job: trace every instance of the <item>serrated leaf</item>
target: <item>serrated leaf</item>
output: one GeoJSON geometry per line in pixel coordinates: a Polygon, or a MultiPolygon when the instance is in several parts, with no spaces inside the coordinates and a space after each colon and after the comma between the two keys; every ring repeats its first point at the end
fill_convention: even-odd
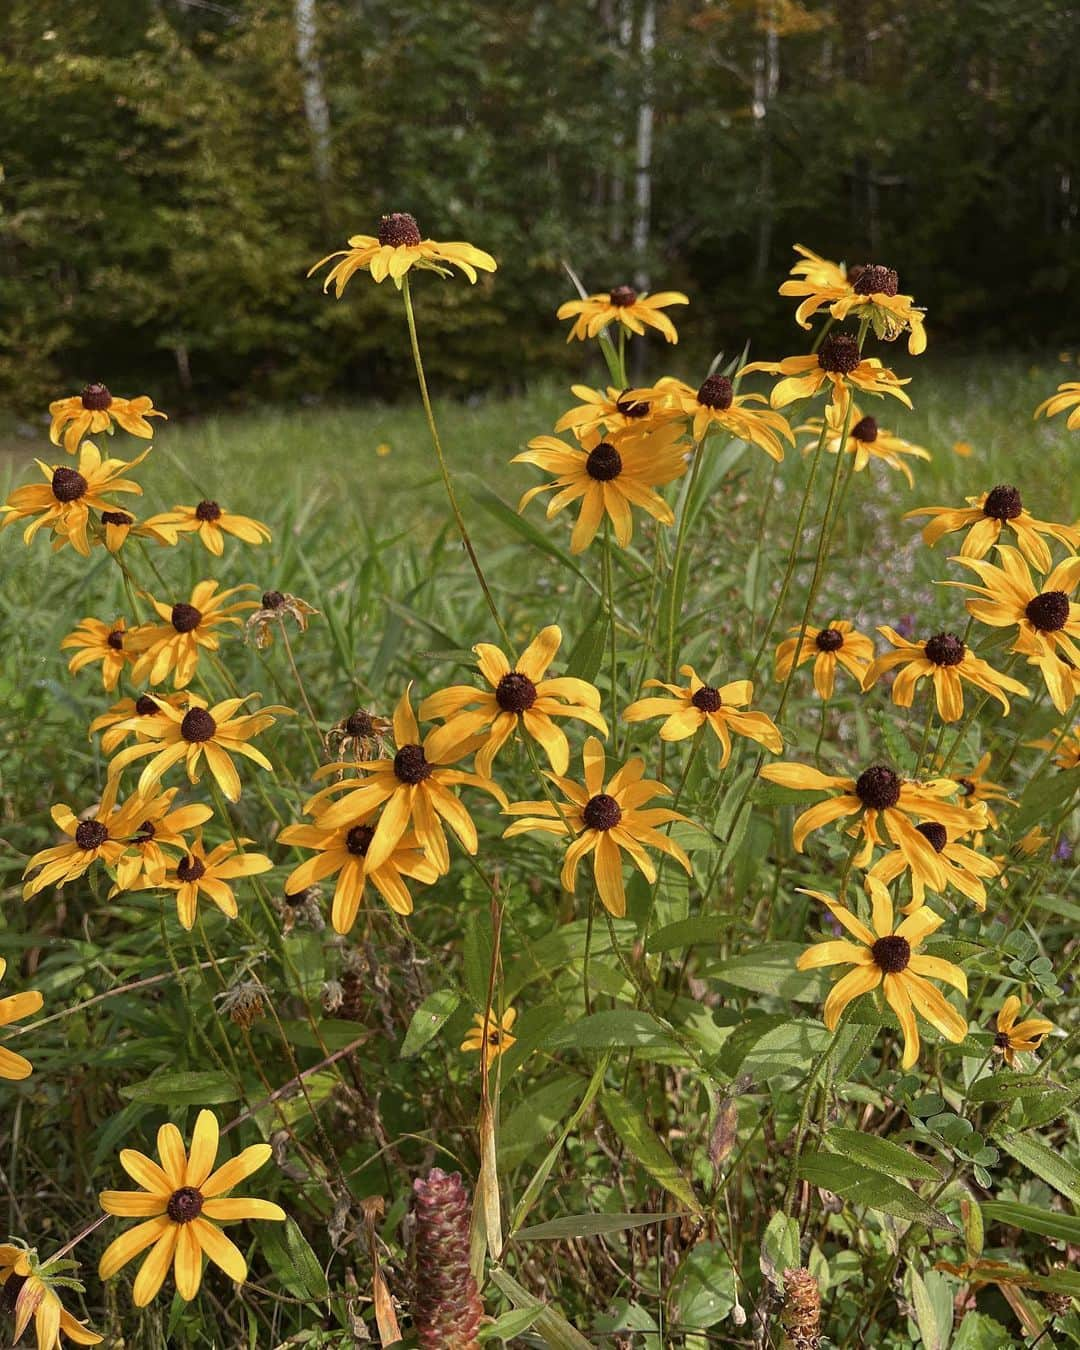
{"type": "Polygon", "coordinates": [[[836,1154],[817,1152],[804,1155],[800,1160],[798,1175],[813,1184],[834,1192],[853,1205],[864,1205],[899,1218],[920,1223],[929,1228],[955,1229],[953,1222],[900,1182],[877,1171],[836,1154]]]}
{"type": "Polygon", "coordinates": [[[459,995],[454,990],[444,989],[430,994],[414,1012],[400,1049],[400,1058],[407,1059],[416,1055],[432,1040],[456,1009],[460,1001],[459,995]]]}
{"type": "Polygon", "coordinates": [[[654,1131],[642,1111],[627,1098],[610,1092],[601,1093],[599,1102],[602,1112],[615,1133],[628,1150],[654,1179],[686,1208],[696,1214],[701,1213],[702,1207],[691,1185],[679,1169],[673,1157],[654,1131]]]}
{"type": "Polygon", "coordinates": [[[833,1128],[826,1132],[825,1141],[833,1151],[890,1176],[921,1180],[940,1181],[940,1173],[931,1163],[892,1141],[851,1129],[833,1128]]]}

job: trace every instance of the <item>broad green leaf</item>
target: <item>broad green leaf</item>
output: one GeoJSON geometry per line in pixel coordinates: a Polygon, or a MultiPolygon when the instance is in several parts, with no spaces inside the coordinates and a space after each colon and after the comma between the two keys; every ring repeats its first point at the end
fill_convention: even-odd
{"type": "Polygon", "coordinates": [[[120,1087],[121,1094],[130,1100],[175,1106],[190,1105],[207,1106],[241,1100],[243,1093],[225,1073],[208,1070],[176,1073],[158,1074],[140,1083],[120,1087]]]}
{"type": "Polygon", "coordinates": [[[598,1012],[555,1030],[548,1040],[548,1048],[605,1049],[611,1048],[652,1047],[683,1053],[677,1044],[649,1012],[626,1008],[618,1008],[598,1012]]]}
{"type": "Polygon", "coordinates": [[[1080,1244],[1080,1217],[1058,1213],[1048,1209],[1014,1202],[991,1201],[982,1203],[983,1219],[1019,1228],[1024,1231],[1064,1241],[1073,1244],[1080,1244]]]}
{"type": "Polygon", "coordinates": [[[1017,810],[1010,820],[1010,827],[1013,837],[1018,838],[1033,826],[1044,823],[1058,813],[1080,786],[1080,773],[1074,770],[1067,770],[1053,773],[1031,782],[1022,794],[1017,810]]]}
{"type": "Polygon", "coordinates": [[[580,1076],[567,1074],[548,1079],[534,1087],[503,1117],[499,1137],[499,1168],[506,1172],[518,1166],[543,1146],[544,1142],[561,1124],[571,1110],[581,1091],[580,1076]]]}
{"type": "Polygon", "coordinates": [[[529,1309],[538,1312],[533,1324],[551,1350],[593,1350],[592,1343],[583,1336],[552,1306],[544,1303],[531,1294],[504,1270],[494,1266],[490,1272],[490,1279],[516,1309],[529,1309]]]}
{"type": "Polygon", "coordinates": [[[480,1344],[493,1339],[509,1342],[533,1326],[544,1310],[543,1303],[531,1308],[527,1307],[513,1310],[504,1314],[481,1328],[476,1336],[480,1344]]]}
{"type": "Polygon", "coordinates": [[[673,1157],[657,1135],[641,1110],[626,1097],[605,1091],[600,1098],[601,1110],[617,1136],[628,1150],[654,1179],[684,1206],[696,1214],[701,1212],[701,1205],[690,1183],[679,1169],[673,1157]]]}
{"type": "Polygon", "coordinates": [[[969,1312],[964,1315],[951,1346],[951,1350],[1013,1350],[1015,1343],[1010,1333],[997,1321],[987,1315],[975,1312],[969,1312]]]}
{"type": "Polygon", "coordinates": [[[731,923],[719,917],[692,917],[668,924],[649,937],[646,949],[651,953],[679,950],[693,946],[712,945],[722,942],[731,930],[731,923]]]}
{"type": "Polygon", "coordinates": [[[899,1218],[921,1223],[929,1229],[939,1228],[952,1229],[956,1226],[944,1215],[900,1182],[875,1170],[836,1154],[818,1152],[804,1155],[800,1161],[798,1174],[802,1179],[834,1192],[853,1205],[864,1205],[899,1218]]]}
{"type": "Polygon", "coordinates": [[[759,1257],[760,1269],[767,1280],[779,1289],[783,1289],[783,1278],[785,1270],[800,1267],[800,1237],[798,1220],[779,1210],[771,1218],[762,1239],[759,1257]]]}
{"type": "Polygon", "coordinates": [[[776,942],[758,946],[747,952],[710,966],[709,975],[737,988],[802,1002],[818,1002],[821,998],[824,985],[820,972],[799,972],[795,967],[795,962],[807,944],[776,942]]]}
{"type": "Polygon", "coordinates": [[[325,1275],[314,1253],[293,1219],[289,1218],[284,1224],[270,1223],[259,1225],[260,1242],[268,1263],[277,1278],[291,1294],[302,1299],[321,1301],[329,1297],[329,1289],[325,1275]]]}
{"type": "Polygon", "coordinates": [[[480,1010],[487,1004],[493,951],[491,915],[485,906],[472,909],[466,916],[462,955],[464,985],[480,1010]]]}
{"type": "Polygon", "coordinates": [[[826,1133],[825,1140],[830,1149],[857,1162],[894,1177],[935,1181],[941,1180],[939,1172],[928,1160],[889,1140],[851,1129],[833,1128],[826,1133]]]}
{"type": "MultiPolygon", "coordinates": [[[[573,962],[583,960],[586,947],[588,926],[586,920],[578,920],[561,927],[525,948],[504,950],[505,997],[511,1003],[525,986],[553,971],[562,971],[573,962]]],[[[596,927],[592,934],[591,954],[593,958],[611,954],[611,940],[606,925],[596,927]]],[[[618,943],[626,949],[633,943],[637,926],[629,920],[614,920],[613,925],[618,943]]]]}
{"type": "Polygon", "coordinates": [[[432,1040],[456,1009],[460,1001],[458,994],[451,989],[437,990],[428,996],[414,1012],[400,1049],[401,1058],[407,1059],[416,1055],[432,1040]]]}
{"type": "Polygon", "coordinates": [[[696,1245],[681,1263],[672,1283],[671,1300],[677,1312],[677,1321],[687,1327],[706,1330],[727,1317],[734,1305],[736,1289],[735,1276],[730,1257],[719,1242],[704,1241],[696,1245]]]}
{"type": "Polygon", "coordinates": [[[978,1079],[969,1088],[967,1094],[969,1102],[978,1103],[994,1101],[1010,1101],[1026,1098],[1037,1098],[1056,1089],[1060,1086],[1035,1074],[993,1073],[978,1079]]]}
{"type": "Polygon", "coordinates": [[[951,1292],[948,1284],[938,1272],[929,1272],[925,1281],[915,1268],[908,1266],[907,1283],[916,1323],[922,1342],[923,1350],[947,1350],[953,1325],[953,1309],[951,1292]]]}
{"type": "Polygon", "coordinates": [[[999,1145],[1016,1160],[1076,1205],[1080,1205],[1080,1171],[1063,1157],[1060,1152],[1049,1147],[1039,1139],[1029,1134],[1017,1133],[1003,1129],[992,1136],[999,1145]]]}
{"type": "Polygon", "coordinates": [[[590,1213],[566,1216],[537,1225],[520,1229],[515,1236],[519,1240],[563,1239],[588,1237],[645,1226],[682,1216],[681,1212],[665,1212],[661,1213],[590,1213]]]}
{"type": "Polygon", "coordinates": [[[763,1082],[775,1075],[783,1073],[805,1074],[814,1058],[826,1049],[833,1036],[820,1023],[805,1021],[787,1021],[766,1032],[748,1052],[742,1060],[740,1070],[753,1076],[756,1081],[763,1082]]]}
{"type": "Polygon", "coordinates": [[[567,655],[566,675],[592,683],[600,669],[604,657],[608,631],[604,605],[601,601],[591,614],[574,646],[567,655]]]}

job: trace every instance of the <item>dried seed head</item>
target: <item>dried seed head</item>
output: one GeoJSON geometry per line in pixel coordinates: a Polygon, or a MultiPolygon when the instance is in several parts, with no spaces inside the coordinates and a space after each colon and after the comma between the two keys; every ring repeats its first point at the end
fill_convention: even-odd
{"type": "Polygon", "coordinates": [[[172,606],[171,615],[171,621],[174,628],[178,633],[184,633],[191,632],[199,626],[203,614],[195,607],[188,603],[182,602],[172,606]]]}
{"type": "Polygon", "coordinates": [[[621,473],[623,465],[621,455],[614,445],[607,442],[600,442],[588,455],[585,466],[587,474],[596,481],[604,482],[614,479],[621,473]]]}
{"type": "Polygon", "coordinates": [[[622,811],[615,798],[604,792],[591,797],[581,812],[585,825],[589,828],[601,831],[607,831],[618,825],[622,818],[622,811]]]}
{"type": "Polygon", "coordinates": [[[180,733],[184,740],[195,744],[212,740],[217,730],[217,724],[214,718],[206,709],[197,706],[189,709],[183,717],[180,728],[180,733]]]}
{"type": "Polygon", "coordinates": [[[924,653],[927,660],[940,667],[952,667],[958,665],[964,660],[966,653],[965,643],[954,634],[942,632],[931,637],[924,645],[924,653]]]}
{"type": "Polygon", "coordinates": [[[781,1314],[781,1321],[786,1333],[784,1344],[791,1350],[817,1350],[820,1343],[821,1297],[817,1281],[809,1270],[802,1268],[788,1268],[783,1271],[784,1291],[784,1304],[781,1314]]]}
{"type": "Polygon", "coordinates": [[[849,333],[832,333],[824,339],[819,349],[817,358],[819,367],[828,373],[846,375],[851,373],[859,366],[861,358],[856,338],[849,333]]]}
{"type": "Polygon", "coordinates": [[[415,1330],[422,1350],[475,1350],[477,1333],[484,1310],[469,1263],[469,1200],[459,1174],[448,1174],[434,1167],[425,1179],[417,1179],[413,1182],[415,1230],[415,1293],[412,1310],[415,1330]]]}
{"type": "Polygon", "coordinates": [[[696,395],[698,403],[705,407],[719,411],[725,411],[731,407],[734,397],[734,387],[730,379],[722,375],[711,375],[701,385],[696,395]]]}
{"type": "Polygon", "coordinates": [[[411,785],[416,785],[424,781],[431,775],[433,768],[427,761],[423,747],[417,743],[401,747],[396,753],[393,764],[395,774],[401,782],[411,785]]]}
{"type": "Polygon", "coordinates": [[[938,822],[923,822],[916,826],[917,831],[929,841],[936,853],[941,853],[948,843],[948,836],[945,827],[938,822]]]}
{"type": "Polygon", "coordinates": [[[219,519],[222,513],[220,506],[216,501],[208,500],[201,500],[195,508],[195,517],[202,522],[213,522],[219,519]]]}
{"type": "Polygon", "coordinates": [[[88,490],[88,483],[85,477],[76,470],[65,466],[60,466],[55,469],[52,476],[51,487],[54,498],[59,502],[68,503],[82,498],[88,490]]]}
{"type": "Polygon", "coordinates": [[[274,610],[282,608],[285,603],[285,595],[281,592],[277,590],[271,590],[263,593],[261,600],[261,605],[263,609],[274,610]]]}
{"type": "Polygon", "coordinates": [[[987,494],[982,509],[985,516],[997,519],[1003,523],[1018,518],[1023,509],[1021,494],[1015,486],[1010,484],[1000,484],[993,487],[987,494]]]}
{"type": "Polygon", "coordinates": [[[88,851],[96,849],[108,839],[108,831],[106,826],[97,820],[83,820],[77,825],[75,833],[75,841],[79,848],[88,851]]]}
{"type": "Polygon", "coordinates": [[[536,685],[528,676],[516,671],[512,671],[501,678],[495,692],[496,701],[503,711],[520,714],[531,708],[537,699],[536,685]]]}
{"type": "Polygon", "coordinates": [[[633,306],[637,300],[637,292],[632,288],[626,285],[622,285],[612,288],[609,294],[609,301],[612,306],[620,308],[633,306]]]}
{"type": "Polygon", "coordinates": [[[710,686],[704,685],[691,696],[691,703],[699,710],[707,714],[718,711],[722,705],[722,699],[717,688],[710,686]]]}
{"type": "Polygon", "coordinates": [[[877,939],[871,949],[874,961],[885,974],[899,974],[908,967],[911,957],[911,948],[907,939],[894,933],[877,939]]]}
{"type": "Polygon", "coordinates": [[[102,383],[91,383],[84,387],[80,396],[83,407],[89,411],[103,411],[109,408],[112,401],[112,397],[107,387],[102,383]]]}
{"type": "Polygon", "coordinates": [[[895,270],[877,264],[865,264],[859,268],[853,283],[853,288],[856,294],[867,296],[878,294],[884,294],[890,297],[897,295],[899,286],[898,275],[895,270]]]}
{"type": "Polygon", "coordinates": [[[865,416],[853,426],[850,433],[851,437],[863,443],[870,444],[875,443],[879,430],[877,420],[871,416],[865,416]]]}
{"type": "Polygon", "coordinates": [[[1026,617],[1040,632],[1055,632],[1064,628],[1069,619],[1070,605],[1068,594],[1061,591],[1049,591],[1036,595],[1027,605],[1025,611],[1026,617]]]}
{"type": "Polygon", "coordinates": [[[204,1201],[201,1192],[193,1187],[185,1186],[178,1189],[172,1193],[167,1203],[167,1215],[174,1223],[181,1224],[189,1223],[198,1217],[202,1210],[204,1201]]]}
{"type": "Polygon", "coordinates": [[[893,770],[883,765],[874,765],[865,770],[856,781],[855,792],[865,807],[880,811],[889,809],[895,806],[900,798],[901,780],[893,770]]]}
{"type": "Polygon", "coordinates": [[[360,740],[370,739],[374,735],[375,731],[373,720],[370,714],[363,709],[359,709],[344,720],[343,729],[348,737],[360,740]]]}
{"type": "Polygon", "coordinates": [[[844,636],[841,631],[831,627],[819,631],[815,638],[815,645],[821,652],[835,652],[843,646],[844,636]]]}
{"type": "Polygon", "coordinates": [[[414,247],[421,243],[421,234],[416,220],[410,213],[396,212],[381,217],[377,233],[379,244],[395,248],[406,246],[414,247]]]}

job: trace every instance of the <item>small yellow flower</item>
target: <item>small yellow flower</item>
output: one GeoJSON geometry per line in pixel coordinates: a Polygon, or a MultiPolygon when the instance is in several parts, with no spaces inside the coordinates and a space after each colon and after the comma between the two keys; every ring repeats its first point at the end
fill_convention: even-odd
{"type": "Polygon", "coordinates": [[[1063,737],[1050,736],[1025,743],[1030,747],[1054,752],[1053,763],[1063,771],[1080,767],[1080,723],[1076,723],[1063,737]]]}
{"type": "Polygon", "coordinates": [[[618,323],[630,334],[644,335],[646,328],[657,329],[671,344],[678,343],[678,334],[670,319],[662,311],[672,305],[689,303],[688,296],[674,290],[640,295],[631,286],[622,285],[612,288],[607,294],[601,293],[563,303],[556,312],[559,320],[570,318],[575,319],[566,341],[593,339],[612,323],[618,323]]]}
{"type": "Polygon", "coordinates": [[[767,408],[765,398],[757,394],[737,394],[732,380],[725,375],[713,373],[696,389],[683,381],[669,377],[661,378],[654,386],[630,391],[630,397],[663,408],[676,411],[687,423],[694,440],[700,442],[714,429],[757,446],[778,462],[784,458],[783,440],[794,445],[794,436],[785,416],[767,408]]]}
{"type": "MultiPolygon", "coordinates": [[[[200,832],[194,838],[186,855],[178,860],[168,859],[165,875],[158,884],[163,888],[175,890],[179,923],[186,931],[193,928],[200,896],[208,897],[230,920],[237,916],[238,909],[233,889],[228,883],[234,879],[262,874],[273,867],[272,861],[263,854],[241,852],[238,844],[230,841],[219,845],[207,853],[200,832]]],[[[242,838],[239,845],[252,842],[242,838]]]]}
{"type": "Polygon", "coordinates": [[[920,643],[908,641],[888,625],[879,625],[878,630],[895,649],[877,657],[868,668],[862,682],[863,691],[869,690],[886,671],[903,665],[892,684],[892,701],[897,707],[911,707],[917,684],[924,679],[932,679],[938,712],[943,722],[955,722],[964,712],[963,680],[998,699],[1005,716],[1011,709],[1004,691],[1027,696],[1030,690],[1018,681],[994,669],[975,655],[961,639],[952,633],[941,632],[920,643]]]}
{"type": "Polygon", "coordinates": [[[486,1069],[491,1060],[504,1053],[515,1043],[516,1038],[510,1033],[518,1015],[515,1008],[507,1006],[500,1020],[490,1008],[486,1015],[482,1013],[475,1014],[473,1027],[469,1030],[459,1049],[464,1052],[482,1052],[482,1068],[486,1069]]]}
{"type": "Polygon", "coordinates": [[[796,401],[814,396],[831,384],[833,404],[843,412],[847,409],[851,386],[866,394],[893,396],[910,409],[912,403],[902,387],[911,381],[899,378],[876,358],[862,358],[856,337],[849,332],[831,333],[823,340],[817,353],[786,358],[779,362],[753,362],[743,367],[742,374],[758,371],[784,375],[771,390],[770,403],[775,410],[796,401]]]}
{"type": "Polygon", "coordinates": [[[783,746],[781,734],[769,716],[759,712],[741,711],[753,698],[753,683],[748,680],[739,680],[717,687],[705,684],[691,665],[682,665],[679,672],[690,680],[687,688],[653,679],[645,681],[645,688],[664,688],[672,697],[646,697],[629,705],[623,712],[624,720],[634,723],[658,717],[666,718],[659,732],[660,739],[669,742],[685,739],[707,725],[720,742],[722,749],[721,767],[725,767],[731,757],[731,733],[752,739],[774,754],[781,753],[783,746]]]}
{"type": "MultiPolygon", "coordinates": [[[[40,1010],[43,1005],[42,994],[37,991],[25,991],[21,993],[0,998],[0,1027],[5,1027],[40,1010]]],[[[20,1081],[30,1076],[33,1070],[30,1061],[0,1044],[0,1079],[20,1081]]],[[[0,979],[5,974],[7,962],[4,958],[0,957],[0,979]]]]}
{"type": "MultiPolygon", "coordinates": [[[[905,457],[929,461],[932,457],[929,451],[881,428],[876,418],[864,415],[857,405],[852,406],[845,452],[853,456],[853,471],[862,472],[872,460],[881,462],[903,474],[910,486],[914,486],[914,477],[905,457]]],[[[826,428],[825,450],[834,455],[840,452],[844,424],[847,419],[846,410],[830,402],[825,409],[824,419],[812,418],[795,430],[799,434],[805,434],[809,437],[803,448],[803,454],[810,454],[818,443],[823,424],[826,428]]]]}
{"type": "Polygon", "coordinates": [[[578,384],[571,387],[580,403],[562,415],[554,426],[556,433],[569,430],[580,440],[604,438],[617,442],[620,436],[636,430],[653,430],[666,422],[678,420],[683,414],[667,400],[644,401],[628,388],[620,390],[610,386],[604,391],[578,384]]]}
{"type": "Polygon", "coordinates": [[[116,800],[118,779],[108,781],[94,812],[78,818],[67,804],[56,804],[51,809],[52,820],[68,839],[65,843],[40,850],[28,860],[23,877],[30,876],[23,888],[23,899],[27,901],[51,884],[59,888],[82,875],[96,862],[100,861],[111,867],[115,866],[137,828],[136,817],[142,806],[142,799],[135,795],[117,807],[116,800]]]}
{"type": "MultiPolygon", "coordinates": [[[[851,622],[844,620],[833,620],[824,628],[820,629],[807,625],[799,656],[798,665],[814,660],[813,678],[815,690],[823,700],[829,700],[833,695],[837,663],[841,664],[860,684],[874,655],[874,648],[871,639],[855,630],[851,622]]],[[[775,676],[778,682],[786,680],[790,672],[798,642],[799,627],[788,630],[797,635],[783,640],[777,647],[775,657],[775,676]]]]}
{"type": "Polygon", "coordinates": [[[850,316],[867,319],[880,339],[892,341],[903,331],[909,332],[908,350],[911,355],[921,354],[926,346],[923,309],[915,306],[912,296],[899,294],[899,280],[895,270],[875,264],[853,266],[844,274],[833,263],[825,266],[836,270],[830,273],[820,266],[824,261],[798,245],[795,250],[804,255],[804,261],[796,263],[791,270],[796,279],[784,282],[779,289],[780,295],[801,298],[795,317],[801,328],[811,328],[810,319],[820,310],[826,307],[833,320],[842,321],[850,316]]]}
{"type": "Polygon", "coordinates": [[[1018,1023],[1016,1019],[1020,1011],[1021,1001],[1016,995],[1010,995],[1005,1000],[997,1015],[996,1022],[997,1031],[994,1042],[995,1049],[1003,1055],[1007,1065],[1015,1067],[1017,1053],[1032,1052],[1039,1049],[1044,1039],[1054,1028],[1053,1023],[1043,1018],[1031,1018],[1018,1023]]]}
{"type": "Polygon", "coordinates": [[[388,457],[392,452],[392,447],[387,443],[383,442],[376,446],[376,455],[379,457],[388,457]]]}
{"type": "Polygon", "coordinates": [[[827,1030],[835,1030],[843,1010],[856,998],[882,986],[886,1001],[896,1015],[905,1041],[900,1067],[910,1069],[919,1057],[920,1041],[916,1013],[920,1014],[948,1040],[958,1044],[967,1035],[967,1021],[928,980],[939,979],[967,995],[967,982],[964,973],[953,963],[918,952],[923,942],[945,921],[924,905],[894,927],[893,906],[887,887],[875,878],[868,878],[867,887],[872,903],[871,927],[866,925],[854,913],[821,891],[805,892],[822,901],[855,941],[835,940],[822,942],[808,948],[796,963],[798,970],[812,970],[834,965],[849,965],[853,968],[834,985],[824,1004],[823,1019],[827,1030]]]}
{"type": "Polygon", "coordinates": [[[279,1206],[266,1200],[230,1197],[226,1194],[270,1160],[272,1150],[268,1144],[252,1145],[213,1171],[219,1147],[219,1125],[212,1111],[202,1110],[197,1118],[189,1154],[177,1127],[169,1122],[158,1130],[157,1145],[160,1164],[132,1148],[120,1151],[120,1165],[141,1189],[137,1191],[102,1191],[100,1205],[108,1214],[145,1219],[113,1241],[105,1250],[99,1264],[99,1277],[107,1280],[147,1248],[151,1248],[134,1281],[133,1301],[138,1308],[146,1305],[158,1294],[171,1263],[179,1296],[187,1302],[197,1295],[202,1277],[202,1254],[221,1268],[232,1281],[245,1281],[248,1267],[240,1250],[216,1224],[250,1219],[282,1221],[287,1217],[279,1206]]]}
{"type": "Polygon", "coordinates": [[[1014,850],[1025,856],[1031,856],[1040,851],[1050,842],[1051,836],[1039,826],[1033,826],[1014,844],[1014,850]]]}
{"type": "Polygon", "coordinates": [[[0,1307],[11,1311],[14,1319],[13,1340],[17,1344],[33,1319],[38,1350],[62,1350],[64,1336],[77,1345],[99,1345],[104,1339],[65,1309],[55,1288],[60,1287],[82,1293],[84,1285],[71,1274],[77,1267],[77,1262],[61,1259],[39,1261],[36,1249],[12,1242],[0,1245],[0,1307]]]}
{"type": "Polygon", "coordinates": [[[957,440],[952,446],[952,452],[959,457],[966,458],[972,457],[974,453],[974,447],[970,442],[963,440],[957,440]]]}
{"type": "Polygon", "coordinates": [[[969,527],[960,549],[960,557],[982,559],[1000,542],[1003,529],[1007,526],[1014,532],[1018,546],[1026,559],[1039,570],[1049,571],[1053,565],[1052,556],[1041,535],[1056,539],[1075,550],[1080,544],[1080,529],[1035,519],[1024,508],[1019,490],[1011,484],[999,484],[986,493],[967,498],[967,508],[927,507],[905,512],[904,519],[922,516],[933,517],[922,531],[924,542],[931,547],[944,535],[969,527]]]}
{"type": "Polygon", "coordinates": [[[380,284],[388,275],[399,289],[406,273],[413,267],[434,271],[445,277],[451,275],[450,267],[458,267],[473,284],[477,281],[477,270],[495,272],[497,264],[492,256],[468,243],[460,241],[442,243],[422,237],[415,218],[406,212],[381,216],[377,236],[355,235],[348,239],[348,249],[327,255],[309,270],[308,277],[335,258],[340,258],[324,279],[324,293],[333,284],[338,300],[355,272],[367,270],[375,282],[380,284]]]}
{"type": "Polygon", "coordinates": [[[213,816],[213,810],[209,805],[194,803],[174,807],[174,801],[180,789],[174,787],[156,795],[144,799],[140,809],[132,812],[132,820],[138,818],[138,824],[115,868],[116,882],[109,897],[129,890],[159,887],[163,884],[167,866],[176,861],[174,854],[162,850],[175,849],[185,857],[191,850],[185,832],[205,823],[213,816]]]}
{"type": "Polygon", "coordinates": [[[83,619],[74,631],[63,639],[60,645],[61,650],[78,649],[67,665],[69,672],[73,674],[90,665],[101,661],[103,686],[108,693],[114,690],[125,667],[135,661],[135,655],[126,645],[126,624],[122,616],[109,625],[90,616],[83,619]]]}
{"type": "Polygon", "coordinates": [[[1072,408],[1066,424],[1069,430],[1080,430],[1080,381],[1070,381],[1059,385],[1056,393],[1048,398],[1037,407],[1034,414],[1035,419],[1044,414],[1048,418],[1072,408]]]}
{"type": "Polygon", "coordinates": [[[176,709],[183,709],[187,704],[189,697],[186,691],[171,694],[156,693],[152,696],[144,694],[137,699],[125,698],[120,700],[90,723],[88,734],[92,735],[102,732],[101,745],[102,752],[108,757],[126,739],[135,734],[139,740],[158,739],[157,732],[164,727],[165,718],[160,709],[162,703],[176,709]],[[150,734],[141,734],[134,731],[131,722],[135,717],[161,719],[150,734]]]}
{"type": "Polygon", "coordinates": [[[202,500],[195,507],[177,506],[171,511],[155,515],[143,523],[146,530],[160,529],[175,534],[196,533],[207,550],[215,556],[222,556],[224,548],[224,534],[229,534],[249,544],[259,545],[271,539],[271,532],[267,526],[251,518],[224,510],[215,500],[202,500]]]}
{"type": "Polygon", "coordinates": [[[111,430],[113,421],[131,435],[146,439],[152,439],[153,429],[146,419],[152,417],[167,418],[164,413],[154,409],[151,398],[143,396],[130,400],[113,396],[103,383],[86,385],[80,395],[53,401],[49,406],[51,420],[49,437],[52,444],[60,445],[62,431],[64,449],[71,454],[75,453],[84,436],[111,430]]]}
{"type": "Polygon", "coordinates": [[[987,778],[986,776],[991,760],[990,752],[986,752],[971,770],[951,773],[949,777],[959,785],[965,804],[969,804],[985,816],[986,826],[997,827],[997,817],[989,802],[1012,802],[1009,793],[1002,785],[987,778]]]}
{"type": "Polygon", "coordinates": [[[254,587],[243,585],[218,592],[218,581],[205,579],[194,587],[189,601],[169,605],[147,596],[164,623],[143,625],[131,632],[138,654],[131,676],[136,682],[147,681],[152,685],[162,684],[172,672],[174,688],[181,689],[188,685],[196,672],[200,651],[217,652],[221,636],[214,630],[226,624],[239,625],[242,621],[236,616],[240,611],[257,607],[255,601],[236,601],[231,604],[224,603],[231,597],[254,587]]]}
{"type": "MultiPolygon", "coordinates": [[[[971,829],[961,830],[953,823],[949,828],[935,820],[925,820],[914,827],[932,844],[942,866],[948,887],[956,890],[972,901],[980,912],[985,911],[987,898],[983,881],[1000,875],[1001,868],[998,862],[959,842],[971,829]]],[[[911,869],[909,860],[900,849],[885,853],[870,870],[869,874],[887,885],[907,871],[911,871],[912,901],[901,912],[911,913],[925,902],[926,880],[920,872],[911,869]]],[[[936,892],[938,888],[932,885],[928,888],[936,892]]]]}
{"type": "Polygon", "coordinates": [[[545,773],[567,800],[559,808],[549,800],[515,802],[507,808],[509,814],[527,817],[511,824],[503,834],[507,838],[528,832],[548,833],[572,839],[566,851],[560,879],[563,888],[574,894],[579,863],[591,852],[597,892],[606,909],[617,918],[625,916],[626,902],[622,871],[623,851],[650,883],[656,881],[656,870],[644,846],[656,849],[674,858],[689,874],[692,868],[684,850],[656,827],[676,821],[687,822],[688,817],[668,808],[642,809],[647,802],[660,795],[670,796],[670,790],[661,782],[643,779],[644,763],[639,757],[630,760],[605,783],[605,754],[599,739],[589,736],[583,749],[584,785],[551,773],[545,773]]]}

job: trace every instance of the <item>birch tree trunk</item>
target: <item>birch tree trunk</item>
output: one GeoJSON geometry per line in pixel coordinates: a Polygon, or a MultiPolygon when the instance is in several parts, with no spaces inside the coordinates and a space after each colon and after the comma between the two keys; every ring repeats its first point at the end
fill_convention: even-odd
{"type": "Polygon", "coordinates": [[[634,210],[632,248],[635,264],[635,287],[640,291],[648,290],[650,282],[647,266],[647,256],[650,233],[652,186],[652,166],[654,117],[652,69],[656,30],[656,11],[655,0],[645,0],[642,14],[639,41],[639,50],[642,75],[642,95],[638,110],[636,144],[634,210]]]}
{"type": "Polygon", "coordinates": [[[300,70],[302,93],[306,120],[311,140],[313,167],[316,179],[322,187],[329,186],[332,174],[330,130],[330,117],[317,46],[318,32],[315,0],[294,0],[294,19],[297,59],[300,70]]]}
{"type": "Polygon", "coordinates": [[[770,106],[779,89],[779,37],[774,3],[770,0],[758,10],[764,21],[765,31],[763,43],[754,63],[753,113],[759,144],[759,176],[758,187],[759,209],[755,266],[755,276],[760,282],[768,272],[774,221],[773,178],[772,154],[768,121],[770,106]]]}

